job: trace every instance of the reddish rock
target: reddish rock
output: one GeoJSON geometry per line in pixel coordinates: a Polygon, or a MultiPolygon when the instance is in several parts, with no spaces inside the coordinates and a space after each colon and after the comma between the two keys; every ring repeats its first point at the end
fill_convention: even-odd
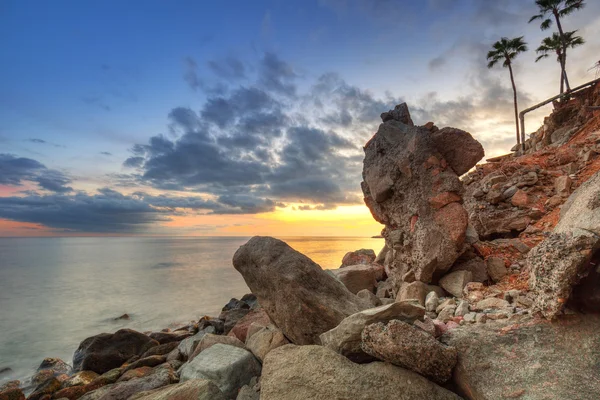
{"type": "Polygon", "coordinates": [[[135,379],[150,375],[153,371],[153,368],[149,366],[143,366],[141,367],[128,370],[121,375],[121,376],[117,381],[117,382],[128,381],[132,379],[135,379]]]}
{"type": "Polygon", "coordinates": [[[524,208],[528,206],[530,202],[530,200],[528,194],[524,191],[520,189],[512,196],[511,201],[511,203],[515,206],[524,208]]]}
{"type": "Polygon", "coordinates": [[[26,399],[21,389],[17,388],[11,388],[0,392],[0,400],[24,400],[26,399]]]}
{"type": "Polygon", "coordinates": [[[346,266],[362,264],[370,264],[374,262],[376,257],[374,250],[370,249],[361,249],[355,251],[346,253],[343,258],[341,268],[346,266]]]}
{"type": "Polygon", "coordinates": [[[434,218],[437,224],[441,226],[457,247],[461,247],[465,239],[468,222],[468,212],[458,203],[451,203],[440,209],[434,214],[434,218]]]}
{"type": "Polygon", "coordinates": [[[430,205],[435,209],[439,209],[445,206],[450,203],[455,202],[459,202],[463,199],[458,194],[451,192],[442,192],[433,197],[429,201],[430,205]]]}
{"type": "Polygon", "coordinates": [[[272,323],[267,313],[262,309],[251,310],[248,314],[238,321],[228,334],[228,336],[232,336],[237,337],[240,341],[245,343],[247,335],[248,330],[250,326],[253,322],[266,326],[272,323]]]}

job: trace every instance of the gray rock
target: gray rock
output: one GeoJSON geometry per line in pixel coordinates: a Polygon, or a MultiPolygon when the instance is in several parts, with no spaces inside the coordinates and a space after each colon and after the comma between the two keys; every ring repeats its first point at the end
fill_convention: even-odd
{"type": "Polygon", "coordinates": [[[383,122],[386,122],[391,120],[395,120],[410,126],[415,126],[411,118],[410,113],[408,107],[406,103],[402,103],[395,106],[394,110],[390,110],[381,114],[380,116],[383,122]]]}
{"type": "Polygon", "coordinates": [[[429,289],[428,285],[422,282],[418,281],[414,281],[414,282],[402,285],[402,286],[396,298],[401,301],[408,300],[417,300],[420,305],[425,306],[425,300],[428,293],[429,289]]]}
{"type": "Polygon", "coordinates": [[[555,228],[554,233],[571,233],[577,236],[582,235],[592,236],[592,233],[600,237],[600,172],[598,172],[584,183],[578,187],[562,206],[560,219],[555,228]]]}
{"type": "Polygon", "coordinates": [[[236,396],[236,400],[259,400],[260,396],[258,392],[257,392],[249,386],[245,384],[240,390],[237,397],[236,396]]]}
{"type": "Polygon", "coordinates": [[[439,314],[438,313],[437,319],[445,323],[452,319],[454,317],[457,307],[458,306],[452,305],[447,305],[449,306],[444,307],[439,314]]]}
{"type": "Polygon", "coordinates": [[[193,336],[187,338],[180,342],[178,346],[179,353],[183,356],[184,360],[187,360],[195,352],[196,348],[204,336],[208,333],[215,333],[214,328],[211,326],[199,332],[193,336]]]}
{"type": "Polygon", "coordinates": [[[360,264],[356,265],[347,266],[335,270],[331,270],[336,276],[346,287],[349,291],[355,294],[364,289],[374,292],[374,291],[377,286],[377,278],[382,278],[384,273],[383,266],[375,264],[360,264]]]}
{"type": "Polygon", "coordinates": [[[247,339],[246,344],[247,348],[262,362],[267,354],[274,349],[289,343],[281,331],[273,325],[270,325],[260,330],[247,339]]]}
{"type": "Polygon", "coordinates": [[[454,316],[464,316],[469,313],[469,304],[467,301],[463,300],[460,300],[456,308],[454,316]]]}
{"type": "Polygon", "coordinates": [[[242,275],[245,281],[271,319],[290,341],[299,344],[318,343],[320,334],[333,328],[346,317],[371,306],[350,292],[345,287],[325,272],[315,263],[307,257],[297,252],[283,242],[270,237],[254,237],[236,252],[233,259],[233,265],[242,275]]]}
{"type": "Polygon", "coordinates": [[[442,310],[448,306],[456,306],[456,302],[454,298],[449,298],[445,299],[441,302],[439,304],[435,311],[435,312],[439,314],[442,310]]]}
{"type": "Polygon", "coordinates": [[[447,127],[439,130],[432,134],[436,149],[441,153],[450,166],[455,172],[459,176],[466,173],[484,157],[484,150],[481,144],[468,133],[462,130],[454,128],[447,127]]]}
{"type": "Polygon", "coordinates": [[[441,287],[449,293],[458,298],[462,297],[463,289],[466,285],[468,283],[472,281],[472,273],[469,271],[456,271],[448,274],[441,278],[439,282],[441,287]]]}
{"type": "Polygon", "coordinates": [[[477,321],[476,320],[477,313],[473,312],[468,312],[468,313],[464,315],[464,321],[469,323],[473,323],[477,321]]]}
{"type": "Polygon", "coordinates": [[[437,383],[443,383],[450,379],[452,371],[457,361],[457,352],[455,348],[444,346],[432,336],[413,326],[398,320],[392,320],[386,324],[378,323],[367,326],[362,332],[362,347],[365,352],[377,358],[416,372],[428,378],[437,383]]]}
{"type": "Polygon", "coordinates": [[[321,346],[299,346],[287,345],[272,351],[265,360],[261,384],[260,400],[319,400],[342,399],[364,400],[383,399],[400,399],[459,400],[459,396],[429,381],[418,374],[390,364],[378,362],[366,364],[356,364],[331,350],[321,346]]]}
{"type": "Polygon", "coordinates": [[[480,400],[513,399],[543,400],[550,399],[587,400],[597,398],[600,388],[600,315],[570,315],[551,324],[524,316],[509,320],[497,321],[493,324],[478,324],[463,328],[454,329],[451,335],[444,335],[443,340],[448,344],[456,347],[460,356],[452,378],[462,393],[469,393],[469,399],[480,400]]]}
{"type": "Polygon", "coordinates": [[[425,301],[425,306],[426,310],[431,312],[436,310],[439,305],[439,298],[436,292],[432,291],[427,294],[425,301]]]}
{"type": "Polygon", "coordinates": [[[361,335],[365,326],[378,322],[387,322],[393,319],[403,320],[410,323],[423,317],[425,313],[425,309],[421,306],[415,305],[409,302],[396,302],[391,304],[362,311],[346,318],[336,327],[331,330],[324,333],[320,336],[321,344],[343,355],[356,362],[372,361],[372,357],[368,356],[361,348],[361,335]]]}
{"type": "Polygon", "coordinates": [[[504,200],[511,198],[518,190],[518,188],[515,184],[504,191],[502,195],[503,199],[506,199],[504,200]]]}
{"type": "Polygon", "coordinates": [[[357,293],[357,296],[368,302],[374,307],[380,306],[381,304],[381,300],[372,292],[366,289],[363,289],[357,293]]]}
{"type": "Polygon", "coordinates": [[[207,379],[215,382],[226,398],[232,398],[236,396],[238,390],[243,386],[248,383],[253,376],[261,375],[261,366],[257,359],[248,351],[237,347],[221,344],[217,344],[202,352],[191,361],[183,366],[180,371],[180,380],[183,382],[193,379],[207,379]]]}
{"type": "Polygon", "coordinates": [[[203,351],[217,344],[223,344],[238,347],[243,349],[247,349],[244,343],[240,341],[237,337],[233,336],[218,335],[207,333],[201,339],[197,345],[195,350],[189,358],[190,361],[203,351]]]}
{"type": "Polygon", "coordinates": [[[492,280],[492,281],[497,282],[501,280],[505,276],[509,273],[505,265],[505,262],[503,258],[495,257],[490,257],[486,260],[487,272],[488,274],[492,280]]]}
{"type": "Polygon", "coordinates": [[[202,379],[194,379],[185,382],[169,385],[162,388],[150,391],[142,392],[132,396],[127,400],[226,400],[226,398],[213,381],[202,379]]]}
{"type": "Polygon", "coordinates": [[[139,378],[116,383],[112,385],[107,390],[103,390],[106,386],[86,394],[80,399],[88,400],[87,396],[102,389],[101,395],[98,398],[92,395],[90,400],[126,400],[138,393],[148,391],[172,384],[177,382],[177,377],[172,369],[168,368],[155,368],[155,370],[149,375],[139,378]]]}
{"type": "Polygon", "coordinates": [[[452,267],[451,272],[464,270],[465,271],[469,271],[472,273],[471,282],[486,282],[489,278],[487,271],[485,262],[480,257],[476,257],[469,260],[462,262],[458,262],[452,267]]]}

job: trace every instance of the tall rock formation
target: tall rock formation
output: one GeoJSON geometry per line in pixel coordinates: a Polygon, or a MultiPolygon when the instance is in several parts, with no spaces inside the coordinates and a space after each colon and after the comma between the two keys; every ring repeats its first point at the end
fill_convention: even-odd
{"type": "Polygon", "coordinates": [[[383,121],[375,135],[364,147],[365,154],[362,187],[365,202],[376,220],[386,226],[382,233],[390,250],[385,259],[386,270],[398,289],[403,282],[421,281],[428,283],[437,279],[450,269],[463,250],[468,221],[468,215],[462,204],[463,186],[458,177],[474,166],[485,155],[482,146],[467,132],[452,128],[439,129],[430,123],[424,127],[414,126],[407,105],[403,103],[381,116],[383,121]]]}

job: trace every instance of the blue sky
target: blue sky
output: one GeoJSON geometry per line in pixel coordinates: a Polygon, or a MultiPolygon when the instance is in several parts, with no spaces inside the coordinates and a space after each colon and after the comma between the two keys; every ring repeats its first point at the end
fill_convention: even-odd
{"type": "MultiPolygon", "coordinates": [[[[417,124],[432,120],[440,126],[452,125],[469,131],[484,144],[488,157],[508,152],[513,143],[512,98],[506,69],[487,70],[484,57],[488,47],[501,36],[525,36],[533,50],[547,33],[527,21],[536,11],[532,0],[481,0],[377,1],[353,0],[289,1],[3,1],[0,5],[0,150],[6,167],[19,172],[12,181],[1,181],[0,219],[71,232],[140,232],[191,212],[205,233],[212,231],[202,224],[203,213],[251,215],[287,208],[328,209],[359,204],[360,147],[377,128],[377,115],[400,101],[407,101],[417,124]],[[16,211],[15,198],[37,196],[56,209],[57,194],[68,209],[80,200],[114,200],[119,217],[124,216],[123,202],[132,201],[148,218],[129,226],[94,228],[95,216],[80,225],[51,222],[22,205],[16,211]],[[295,157],[285,149],[295,138],[301,142],[310,138],[322,144],[321,153],[306,147],[301,157],[315,157],[302,173],[321,175],[335,168],[323,162],[323,149],[335,153],[347,172],[334,172],[328,181],[296,181],[282,163],[295,157]],[[150,139],[163,136],[174,148],[171,160],[206,158],[200,148],[187,146],[192,138],[209,141],[208,146],[223,157],[212,160],[223,172],[219,180],[198,177],[215,175],[210,163],[169,164],[150,139]],[[151,195],[220,203],[194,208],[176,206],[155,216],[151,195]],[[41,175],[46,182],[51,178],[70,191],[54,192],[40,185],[41,175]],[[172,111],[185,108],[193,112],[193,128],[172,111]],[[44,168],[22,169],[23,159],[38,162],[44,168]],[[243,169],[250,181],[243,183],[224,173],[238,174],[243,169]],[[248,133],[250,121],[256,129],[274,130],[271,134],[248,133]],[[263,106],[257,107],[257,94],[265,95],[263,106]],[[143,158],[143,164],[132,165],[135,157],[143,158]]],[[[589,1],[585,11],[565,19],[566,30],[579,29],[588,44],[569,53],[569,75],[575,85],[595,78],[590,68],[600,54],[600,3],[589,1]]],[[[522,106],[554,95],[558,86],[558,64],[549,60],[534,64],[535,52],[529,51],[514,65],[522,106]]],[[[536,129],[546,108],[531,119],[530,130],[536,129]]],[[[15,233],[9,226],[3,233],[15,233]]]]}

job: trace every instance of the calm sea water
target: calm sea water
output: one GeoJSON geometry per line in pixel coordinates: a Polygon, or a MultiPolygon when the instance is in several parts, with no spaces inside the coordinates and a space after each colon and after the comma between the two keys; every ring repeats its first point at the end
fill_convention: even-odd
{"type": "MultiPolygon", "coordinates": [[[[205,315],[217,315],[224,304],[232,297],[240,297],[249,291],[242,277],[231,265],[232,254],[249,238],[208,237],[204,238],[0,238],[0,369],[10,367],[13,371],[0,375],[0,383],[12,379],[22,379],[32,374],[44,357],[58,357],[70,363],[74,351],[82,339],[103,332],[112,332],[125,327],[142,331],[159,329],[184,323],[205,315]],[[125,313],[132,317],[127,321],[117,321],[113,319],[125,313]]],[[[303,237],[283,239],[294,248],[310,257],[324,268],[338,268],[345,252],[363,248],[371,248],[378,252],[383,245],[382,239],[303,237]]]]}

